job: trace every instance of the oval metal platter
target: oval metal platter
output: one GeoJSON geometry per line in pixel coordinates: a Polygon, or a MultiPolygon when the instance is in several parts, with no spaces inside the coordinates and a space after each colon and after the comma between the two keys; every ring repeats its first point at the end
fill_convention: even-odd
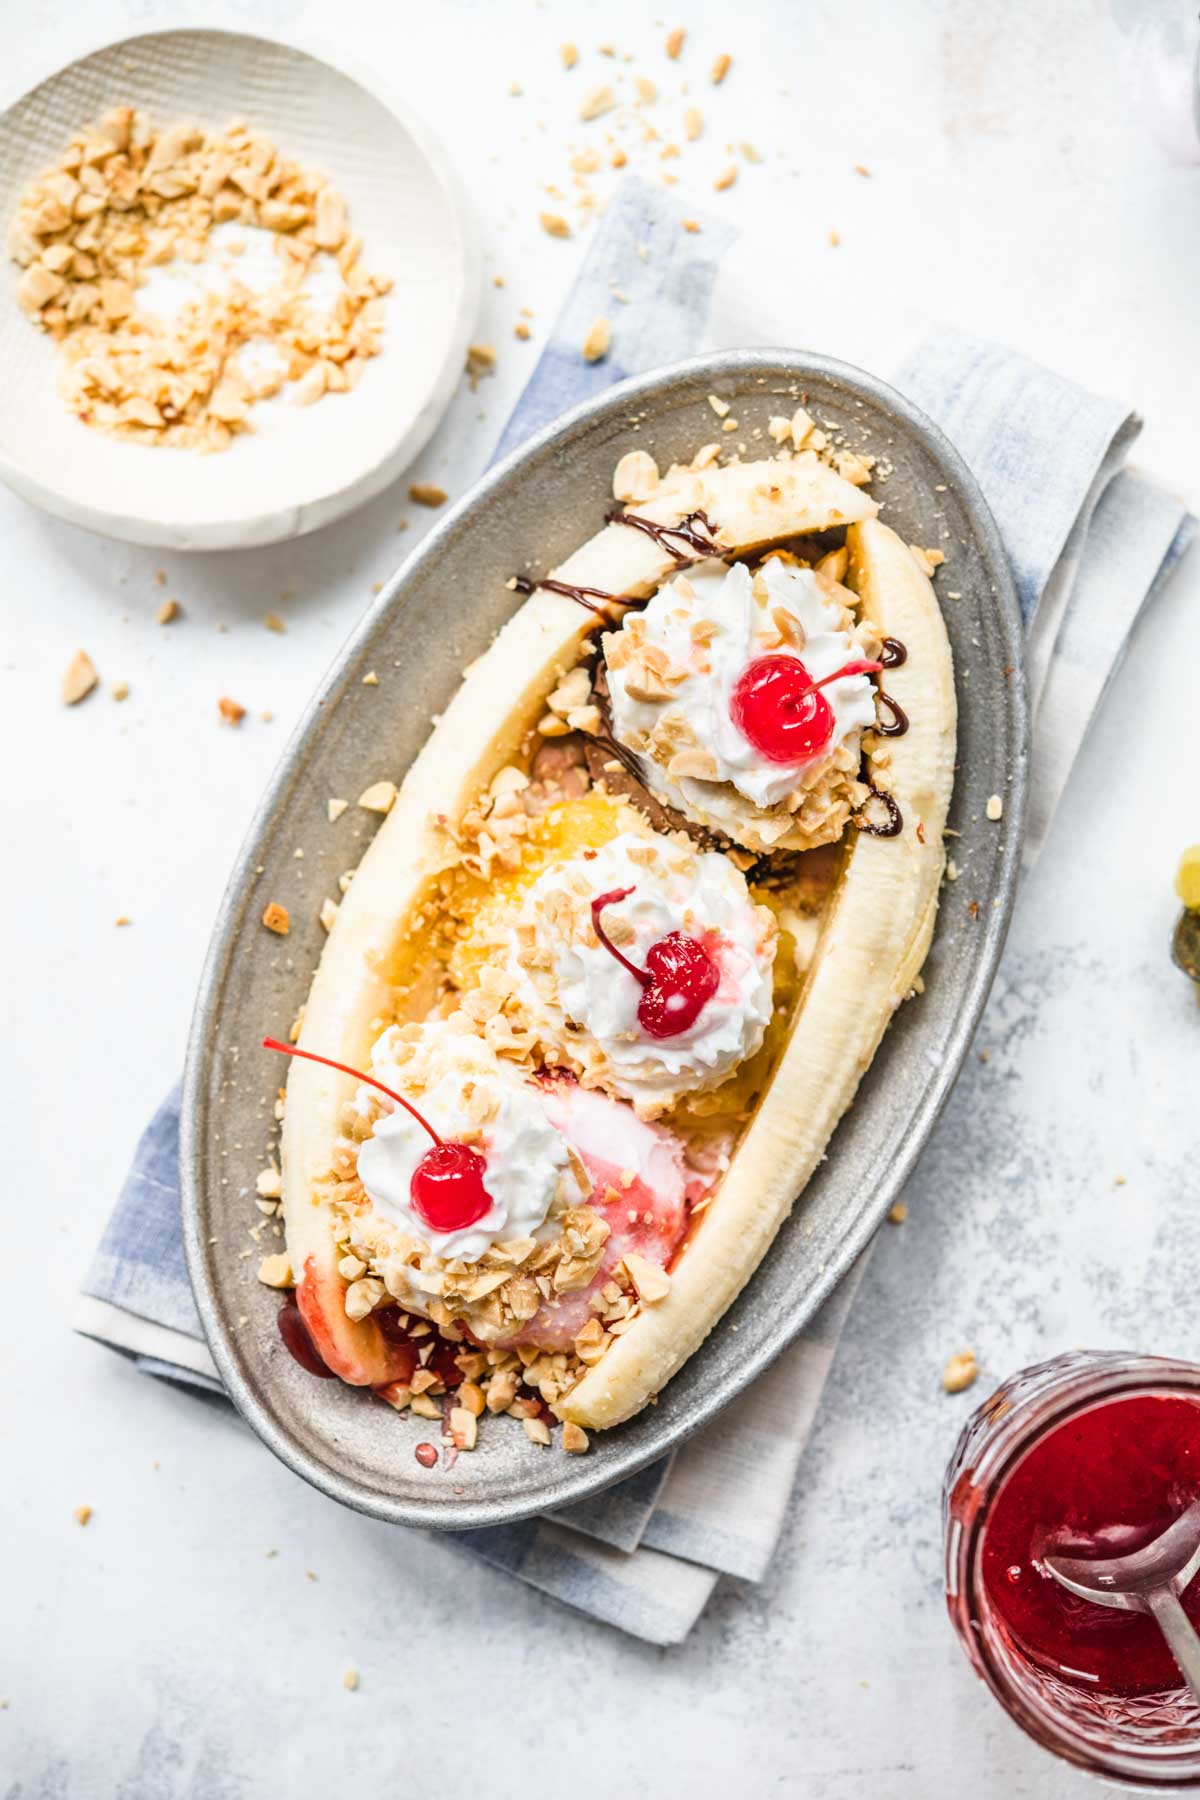
{"type": "Polygon", "coordinates": [[[801,1330],[862,1250],[902,1188],[964,1058],[997,964],[1014,896],[1027,768],[1027,724],[1020,617],[1003,549],[984,500],[961,459],[933,424],[885,384],[849,366],[801,352],[737,351],[698,359],[624,382],[562,417],[489,474],[400,569],[348,641],[287,749],[233,872],[202,979],[186,1066],[181,1159],[184,1222],[190,1272],[208,1341],[227,1392],[259,1436],[285,1463],[331,1497],[385,1521],[445,1528],[492,1526],[583,1499],[662,1456],[739,1394],[801,1330]],[[949,566],[938,581],[955,659],[959,712],[959,764],[951,814],[960,882],[945,891],[920,998],[901,1007],[823,1161],[741,1298],[653,1405],[575,1458],[532,1444],[514,1420],[492,1420],[473,1453],[427,1472],[413,1456],[430,1423],[395,1413],[368,1392],[310,1377],[289,1357],[275,1329],[279,1297],[259,1285],[245,1247],[280,1068],[257,1048],[265,1031],[284,1035],[301,1005],[322,947],[319,904],[363,853],[377,820],[355,808],[329,826],[326,797],[353,796],[384,776],[399,782],[462,676],[520,601],[504,584],[515,571],[549,569],[600,527],[617,458],[632,447],[651,451],[662,466],[690,458],[713,434],[712,392],[731,402],[748,455],[768,453],[767,420],[800,404],[880,460],[882,515],[907,541],[944,547],[949,566]],[[267,900],[286,892],[294,921],[285,947],[259,924],[267,900]],[[986,820],[989,795],[1005,797],[1001,823],[986,820]],[[387,671],[378,690],[361,685],[369,670],[387,671]]]}

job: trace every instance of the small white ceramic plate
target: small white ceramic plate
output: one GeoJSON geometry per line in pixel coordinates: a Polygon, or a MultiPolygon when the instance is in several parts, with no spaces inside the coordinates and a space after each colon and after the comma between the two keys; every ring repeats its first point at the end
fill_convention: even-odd
{"type": "Polygon", "coordinates": [[[328,174],[347,201],[352,229],[362,237],[364,267],[392,277],[381,354],[368,363],[356,388],[301,407],[284,394],[253,409],[254,430],[215,455],[114,441],[75,419],[57,392],[57,347],[24,316],[14,298],[18,267],[7,260],[0,274],[0,476],[22,496],[63,518],[111,536],[173,549],[214,549],[266,544],[322,527],[385,488],[423,446],[439,421],[463,367],[479,297],[480,275],[475,235],[447,158],[421,125],[348,75],[303,51],[259,38],[221,31],[179,30],[126,38],[64,68],[0,116],[0,244],[24,184],[55,159],[72,134],[113,104],[133,104],[163,123],[187,121],[218,127],[239,118],[268,135],[288,157],[328,174]]]}

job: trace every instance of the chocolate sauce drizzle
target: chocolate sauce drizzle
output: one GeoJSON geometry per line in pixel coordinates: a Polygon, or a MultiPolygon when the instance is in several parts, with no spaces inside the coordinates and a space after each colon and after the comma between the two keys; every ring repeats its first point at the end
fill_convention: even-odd
{"type": "Polygon", "coordinates": [[[903,828],[903,817],[900,807],[892,795],[877,788],[870,780],[867,768],[867,760],[864,755],[860,766],[858,779],[869,789],[868,799],[854,819],[855,826],[869,835],[882,838],[898,837],[903,828]],[[884,823],[873,822],[868,816],[866,809],[874,800],[885,808],[887,817],[884,823]]]}
{"type": "Polygon", "coordinates": [[[717,529],[702,510],[692,511],[673,527],[614,507],[605,515],[607,522],[636,528],[651,538],[680,568],[709,557],[723,557],[727,552],[716,540],[717,529]],[[669,539],[679,539],[699,554],[693,556],[679,550],[669,539]],[[697,520],[703,528],[703,534],[693,529],[697,520]]]}
{"type": "Polygon", "coordinates": [[[909,728],[909,719],[903,708],[888,694],[881,689],[876,689],[876,705],[885,708],[890,716],[885,719],[877,718],[874,728],[876,735],[883,737],[896,737],[904,735],[909,728]]]}
{"type": "Polygon", "coordinates": [[[642,604],[630,596],[615,595],[596,588],[579,586],[548,578],[535,581],[519,575],[512,578],[515,591],[530,596],[537,587],[558,593],[576,601],[602,619],[608,620],[609,616],[601,605],[593,604],[595,600],[626,606],[642,604]]]}
{"type": "MultiPolygon", "coordinates": [[[[605,515],[607,522],[627,525],[642,530],[681,568],[711,556],[724,556],[724,550],[715,540],[716,529],[703,511],[691,512],[675,526],[664,525],[614,508],[605,515]],[[669,542],[670,538],[679,538],[699,553],[694,556],[682,552],[669,542]],[[704,528],[707,538],[693,529],[697,520],[704,528]]],[[[517,574],[511,583],[516,591],[527,596],[540,588],[560,594],[575,601],[602,619],[610,619],[603,605],[596,605],[596,601],[628,608],[645,605],[647,600],[628,595],[612,594],[597,588],[576,585],[549,578],[536,580],[517,574]]]]}
{"type": "MultiPolygon", "coordinates": [[[[884,838],[896,837],[902,832],[904,820],[900,807],[892,795],[877,788],[869,779],[867,760],[864,755],[859,772],[859,780],[870,789],[868,800],[855,818],[857,827],[873,836],[884,838]],[[883,823],[871,822],[865,807],[876,801],[885,810],[886,818],[883,823]]],[[[909,728],[909,720],[904,708],[881,688],[876,691],[876,704],[886,709],[888,717],[878,720],[874,728],[877,735],[883,737],[901,737],[909,728]]],[[[882,641],[879,659],[884,669],[899,667],[906,662],[908,653],[905,645],[895,638],[885,637],[882,641]]]]}

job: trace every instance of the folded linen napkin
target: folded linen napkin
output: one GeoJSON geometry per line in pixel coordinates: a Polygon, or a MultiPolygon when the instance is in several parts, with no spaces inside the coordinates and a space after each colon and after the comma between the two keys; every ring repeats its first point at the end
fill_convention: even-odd
{"type": "MultiPolygon", "coordinates": [[[[1123,406],[1088,393],[1001,347],[942,333],[913,350],[895,380],[944,427],[974,468],[1005,537],[1029,631],[1029,667],[1037,726],[1029,845],[1037,853],[1085,730],[1141,607],[1181,556],[1195,525],[1179,500],[1120,466],[1140,424],[1123,406]]],[[[688,1634],[722,1573],[754,1581],[764,1576],[780,1532],[798,1466],[862,1267],[861,1262],[800,1337],[739,1403],[670,1457],[604,1494],[544,1518],[458,1536],[464,1550],[589,1614],[654,1643],[676,1643],[688,1634]]],[[[606,217],[554,332],[500,442],[500,455],[569,406],[616,379],[695,352],[738,342],[808,342],[810,328],[788,293],[739,288],[727,228],[706,223],[699,233],[685,233],[669,197],[630,180],[606,217]],[[626,295],[608,360],[587,365],[578,348],[594,317],[613,310],[612,288],[626,295]]],[[[219,1389],[187,1284],[178,1219],[178,1093],[167,1099],[145,1133],[80,1299],[76,1328],[133,1356],[147,1372],[219,1389]]],[[[843,345],[825,338],[820,347],[841,354],[843,345]]]]}

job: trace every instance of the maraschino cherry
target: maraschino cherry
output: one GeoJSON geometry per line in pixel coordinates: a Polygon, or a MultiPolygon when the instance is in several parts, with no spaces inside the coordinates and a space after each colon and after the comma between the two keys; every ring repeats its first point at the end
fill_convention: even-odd
{"type": "Polygon", "coordinates": [[[782,764],[803,763],[822,753],[832,737],[835,722],[832,708],[820,689],[838,679],[877,672],[883,665],[877,661],[853,660],[815,683],[799,658],[782,654],[771,654],[756,659],[745,668],[734,687],[730,710],[734,725],[766,761],[782,764]]]}
{"type": "Polygon", "coordinates": [[[466,1229],[484,1217],[494,1203],[484,1184],[486,1160],[467,1144],[444,1141],[413,1104],[381,1082],[345,1064],[265,1037],[263,1048],[312,1061],[350,1075],[385,1094],[414,1117],[434,1141],[421,1158],[410,1181],[410,1195],[413,1209],[432,1231],[443,1233],[466,1229]]]}
{"type": "Polygon", "coordinates": [[[604,908],[626,898],[636,890],[631,887],[605,893],[590,902],[594,929],[601,944],[641,984],[643,991],[638,1007],[638,1021],[647,1035],[656,1039],[672,1038],[690,1027],[718,987],[720,976],[717,964],[702,941],[675,930],[653,944],[647,953],[647,968],[641,968],[625,957],[606,935],[599,916],[604,908]]]}

